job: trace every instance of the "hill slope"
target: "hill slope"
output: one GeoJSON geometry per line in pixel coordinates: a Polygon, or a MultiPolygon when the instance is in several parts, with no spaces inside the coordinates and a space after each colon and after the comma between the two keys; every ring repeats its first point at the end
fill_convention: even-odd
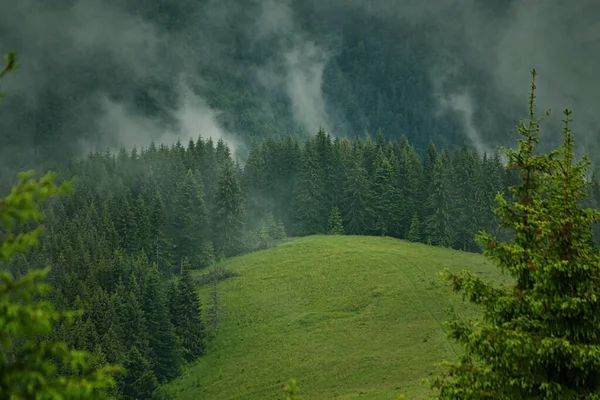
{"type": "MultiPolygon", "coordinates": [[[[217,336],[210,345],[209,353],[174,384],[180,399],[257,399],[280,398],[281,389],[288,378],[297,378],[304,399],[394,399],[401,392],[411,399],[424,398],[428,390],[419,381],[433,372],[436,362],[454,359],[457,348],[447,341],[441,323],[448,319],[447,308],[452,306],[463,315],[473,311],[446,287],[435,274],[446,267],[454,270],[468,268],[486,277],[504,279],[482,256],[386,238],[339,236],[314,236],[290,241],[275,248],[231,259],[226,266],[241,275],[221,282],[219,286],[223,317],[217,336]]],[[[206,307],[210,304],[209,288],[201,288],[206,307]]]]}

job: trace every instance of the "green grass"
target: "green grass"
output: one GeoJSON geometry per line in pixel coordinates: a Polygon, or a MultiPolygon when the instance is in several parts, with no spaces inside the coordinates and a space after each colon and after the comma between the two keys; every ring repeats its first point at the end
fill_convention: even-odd
{"type": "MultiPolygon", "coordinates": [[[[228,267],[241,275],[221,282],[219,288],[223,319],[215,338],[211,340],[208,353],[172,384],[179,399],[225,400],[230,399],[281,399],[284,383],[290,378],[296,378],[303,399],[395,399],[403,392],[408,400],[427,398],[428,390],[420,381],[436,372],[435,364],[445,360],[454,360],[460,348],[448,341],[442,323],[449,318],[448,307],[452,306],[461,316],[473,313],[475,309],[449,290],[436,274],[447,267],[452,270],[469,269],[484,277],[500,281],[505,279],[482,256],[387,238],[339,236],[314,236],[286,242],[275,248],[234,258],[226,262],[228,267]]],[[[209,288],[200,291],[205,309],[210,305],[209,288]]]]}

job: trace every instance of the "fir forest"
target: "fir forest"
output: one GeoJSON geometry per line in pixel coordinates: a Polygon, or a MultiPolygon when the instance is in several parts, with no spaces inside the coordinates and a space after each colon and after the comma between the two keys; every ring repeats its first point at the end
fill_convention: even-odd
{"type": "Polygon", "coordinates": [[[0,268],[0,400],[93,399],[137,400],[320,399],[559,400],[600,399],[600,145],[599,95],[600,5],[593,0],[429,0],[318,1],[314,0],[21,0],[0,2],[0,268]]]}

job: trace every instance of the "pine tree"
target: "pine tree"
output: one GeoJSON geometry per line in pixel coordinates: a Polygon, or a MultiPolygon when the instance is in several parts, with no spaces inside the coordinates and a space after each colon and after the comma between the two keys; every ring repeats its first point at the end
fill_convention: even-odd
{"type": "Polygon", "coordinates": [[[455,218],[456,233],[455,237],[456,247],[465,251],[472,251],[475,247],[475,236],[477,232],[478,224],[475,205],[482,194],[480,188],[477,184],[478,154],[464,145],[458,156],[454,170],[453,185],[456,189],[456,206],[454,210],[455,218]]]}
{"type": "Polygon", "coordinates": [[[130,190],[127,188],[117,199],[117,201],[114,205],[115,209],[113,215],[116,215],[115,226],[117,232],[119,236],[119,244],[121,248],[132,253],[136,252],[139,248],[140,243],[139,232],[135,215],[134,204],[132,199],[130,190]]]}
{"type": "Polygon", "coordinates": [[[242,180],[241,185],[245,201],[248,219],[247,224],[249,229],[256,228],[261,216],[265,214],[269,208],[267,174],[264,156],[257,140],[253,138],[248,158],[243,170],[242,180]]]}
{"type": "Polygon", "coordinates": [[[409,231],[412,217],[419,209],[419,204],[421,192],[421,185],[420,181],[423,174],[421,162],[419,156],[413,146],[409,144],[405,136],[403,136],[400,150],[398,166],[398,180],[396,184],[402,200],[402,204],[398,205],[398,210],[396,236],[401,237],[406,237],[409,231]]]}
{"type": "Polygon", "coordinates": [[[516,201],[507,201],[503,195],[496,196],[503,227],[514,232],[511,242],[500,242],[489,234],[481,234],[477,239],[485,245],[484,254],[515,279],[515,287],[497,287],[467,272],[445,275],[453,288],[484,309],[480,322],[456,320],[449,323],[450,336],[466,346],[466,354],[460,357],[456,364],[450,364],[448,374],[433,381],[433,387],[439,389],[439,399],[596,399],[600,390],[600,259],[590,246],[591,224],[600,219],[600,212],[580,207],[588,182],[585,176],[589,163],[586,159],[573,163],[573,140],[568,126],[570,111],[565,109],[564,143],[560,150],[536,156],[534,152],[539,140],[539,121],[534,115],[535,79],[530,94],[529,123],[520,122],[519,132],[522,136],[518,150],[506,150],[510,165],[519,173],[520,181],[510,188],[516,201]]]}
{"type": "MultiPolygon", "coordinates": [[[[110,366],[93,367],[93,359],[89,353],[71,350],[66,343],[47,340],[46,336],[51,336],[59,321],[65,318],[72,321],[73,313],[57,312],[51,303],[40,297],[48,292],[49,286],[44,283],[47,271],[32,271],[22,278],[14,279],[9,272],[0,272],[0,371],[0,397],[5,398],[55,398],[74,399],[85,398],[96,399],[107,398],[107,390],[114,386],[113,374],[118,370],[110,366]],[[63,374],[66,369],[69,373],[63,374]]],[[[43,218],[44,214],[40,210],[40,204],[48,197],[63,193],[71,188],[70,181],[58,188],[53,184],[56,174],[49,173],[38,181],[32,179],[33,172],[20,174],[20,181],[7,197],[0,201],[0,218],[4,234],[0,249],[0,258],[3,263],[8,263],[13,256],[39,244],[40,227],[30,231],[25,230],[15,234],[15,227],[43,218]]]]}
{"type": "Polygon", "coordinates": [[[333,235],[344,235],[344,230],[343,221],[340,213],[338,207],[333,207],[329,216],[328,221],[328,234],[333,235]]]}
{"type": "Polygon", "coordinates": [[[148,334],[146,321],[143,310],[139,303],[136,293],[139,289],[134,279],[125,295],[125,300],[119,304],[119,311],[120,323],[122,334],[121,341],[126,349],[135,346],[146,355],[149,348],[148,334]]]}
{"type": "Polygon", "coordinates": [[[205,331],[203,322],[201,318],[201,304],[196,291],[193,280],[189,272],[189,270],[185,269],[175,288],[175,293],[172,304],[172,318],[175,328],[177,334],[180,339],[184,349],[184,358],[188,361],[192,361],[205,352],[205,331]]]}
{"type": "Polygon", "coordinates": [[[413,215],[410,226],[409,233],[408,231],[407,239],[412,242],[420,242],[421,240],[421,229],[418,214],[415,212],[413,215]]]}
{"type": "Polygon", "coordinates": [[[147,399],[151,399],[153,392],[158,388],[158,382],[156,377],[149,362],[139,350],[136,346],[132,346],[125,356],[125,361],[123,365],[127,372],[126,376],[121,380],[121,392],[124,399],[128,400],[147,399]]]}
{"type": "Polygon", "coordinates": [[[345,232],[350,235],[364,235],[370,232],[374,213],[371,204],[372,197],[366,169],[362,167],[360,160],[355,160],[352,167],[347,171],[344,194],[344,199],[343,204],[345,232]]]}
{"type": "Polygon", "coordinates": [[[163,290],[161,286],[159,273],[156,268],[150,268],[146,267],[148,270],[146,278],[143,299],[146,329],[149,335],[150,361],[152,362],[154,372],[159,382],[164,382],[178,376],[182,362],[181,355],[181,344],[176,334],[173,326],[168,315],[167,304],[163,290]]]}
{"type": "Polygon", "coordinates": [[[230,159],[224,164],[215,199],[215,209],[213,221],[214,231],[214,238],[213,243],[216,253],[223,256],[228,257],[238,254],[243,249],[243,241],[245,222],[245,210],[243,202],[239,180],[236,178],[233,163],[230,159]]]}
{"type": "Polygon", "coordinates": [[[451,175],[452,171],[451,166],[444,153],[435,160],[432,190],[427,202],[427,207],[433,212],[425,219],[425,231],[428,242],[434,245],[449,247],[454,242],[455,234],[455,227],[453,223],[454,214],[454,189],[452,185],[451,175]],[[447,160],[444,163],[443,159],[447,160]]]}
{"type": "Polygon", "coordinates": [[[208,225],[202,188],[202,183],[200,178],[188,170],[185,175],[178,189],[174,212],[172,213],[171,232],[171,236],[176,247],[176,253],[177,257],[174,261],[176,264],[182,258],[187,258],[194,267],[203,266],[207,263],[200,259],[198,249],[202,247],[203,241],[207,239],[208,235],[208,225]]]}
{"type": "Polygon", "coordinates": [[[399,208],[401,204],[400,194],[395,184],[395,179],[393,168],[388,159],[380,149],[375,162],[375,169],[372,190],[374,203],[375,217],[375,223],[374,232],[379,235],[384,236],[396,229],[400,213],[399,208]]]}
{"type": "Polygon", "coordinates": [[[325,227],[323,216],[323,208],[327,201],[323,198],[324,190],[324,174],[320,167],[318,156],[315,149],[315,145],[308,139],[302,157],[302,164],[299,177],[296,182],[294,203],[295,221],[295,235],[304,236],[319,233],[324,233],[325,227]]]}

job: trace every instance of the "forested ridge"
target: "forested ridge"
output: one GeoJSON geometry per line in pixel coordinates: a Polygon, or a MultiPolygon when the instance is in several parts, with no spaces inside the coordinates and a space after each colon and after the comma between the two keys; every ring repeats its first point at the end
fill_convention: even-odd
{"type": "MultiPolygon", "coordinates": [[[[205,269],[218,259],[268,247],[285,237],[319,234],[383,235],[474,252],[481,251],[474,237],[481,230],[497,234],[499,221],[494,213],[496,193],[503,192],[516,177],[497,154],[481,154],[469,147],[449,151],[430,145],[423,160],[407,140],[387,141],[381,133],[373,139],[333,138],[321,129],[315,136],[303,141],[290,137],[253,141],[247,161],[242,165],[234,162],[227,144],[200,137],[186,144],[162,145],[115,154],[96,152],[83,161],[72,161],[59,170],[61,180],[77,176],[74,195],[52,201],[46,208],[45,234],[38,249],[13,259],[8,268],[18,277],[30,270],[52,266],[49,281],[55,288],[51,299],[60,310],[79,309],[86,310],[73,328],[57,328],[54,338],[98,355],[100,363],[120,363],[133,374],[119,382],[119,398],[147,397],[161,383],[178,376],[185,361],[192,361],[203,353],[208,334],[205,324],[216,317],[207,311],[214,304],[199,304],[188,270],[205,269]]],[[[599,200],[596,180],[590,203],[599,200]]]]}

